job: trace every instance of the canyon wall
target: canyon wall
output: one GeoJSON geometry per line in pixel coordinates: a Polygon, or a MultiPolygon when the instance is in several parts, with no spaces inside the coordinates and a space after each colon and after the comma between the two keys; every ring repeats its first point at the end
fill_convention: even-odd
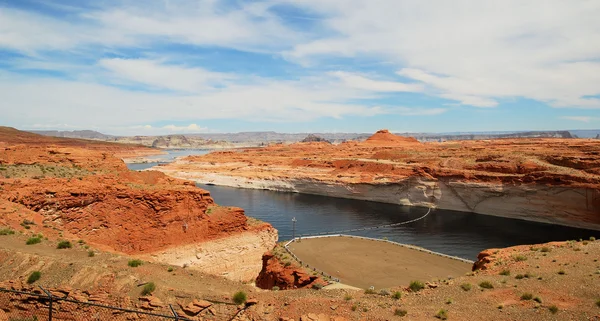
{"type": "Polygon", "coordinates": [[[184,172],[164,170],[166,174],[195,181],[200,184],[211,184],[224,186],[292,192],[388,203],[411,206],[428,207],[490,215],[584,228],[600,230],[600,190],[591,188],[541,185],[512,185],[499,183],[454,181],[450,179],[429,179],[421,177],[410,177],[400,181],[391,183],[345,183],[327,182],[311,179],[258,179],[209,173],[184,172]]]}
{"type": "Polygon", "coordinates": [[[268,224],[260,228],[213,240],[171,248],[143,256],[154,261],[201,270],[206,273],[221,276],[232,280],[244,282],[253,281],[259,274],[262,268],[262,255],[274,248],[277,240],[277,231],[268,224]]]}

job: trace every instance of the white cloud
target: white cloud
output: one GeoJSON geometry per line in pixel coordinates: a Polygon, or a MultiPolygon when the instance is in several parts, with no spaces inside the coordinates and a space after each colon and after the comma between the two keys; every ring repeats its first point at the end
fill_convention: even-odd
{"type": "Polygon", "coordinates": [[[600,100],[583,98],[600,94],[600,32],[600,1],[577,1],[541,0],[472,1],[468,0],[444,1],[379,0],[368,2],[356,0],[305,0],[301,2],[290,1],[323,16],[323,26],[328,29],[327,36],[297,45],[285,55],[290,59],[303,63],[333,56],[352,57],[365,56],[395,60],[404,75],[427,84],[427,93],[478,107],[493,107],[503,98],[525,97],[545,102],[555,107],[600,108],[600,100]]]}
{"type": "Polygon", "coordinates": [[[208,71],[202,68],[194,67],[184,67],[172,65],[165,65],[157,61],[141,59],[103,59],[99,61],[99,65],[110,71],[118,79],[149,85],[156,88],[164,88],[189,92],[195,92],[213,87],[233,78],[232,75],[221,73],[208,71]]]}
{"type": "Polygon", "coordinates": [[[329,74],[338,78],[347,86],[353,88],[376,92],[419,92],[424,90],[424,86],[418,84],[414,84],[389,81],[375,80],[367,78],[363,76],[346,72],[338,71],[329,73],[329,74]]]}
{"type": "Polygon", "coordinates": [[[562,119],[565,119],[575,121],[588,123],[592,121],[599,120],[600,120],[600,118],[599,117],[581,116],[563,116],[562,119]]]}

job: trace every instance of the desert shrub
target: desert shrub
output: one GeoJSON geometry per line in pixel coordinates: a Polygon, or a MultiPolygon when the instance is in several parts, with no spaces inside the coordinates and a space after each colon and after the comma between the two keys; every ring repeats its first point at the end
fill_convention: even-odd
{"type": "Polygon", "coordinates": [[[499,304],[499,305],[496,307],[500,310],[504,308],[503,304],[499,304]]]}
{"type": "Polygon", "coordinates": [[[352,298],[353,297],[349,294],[346,294],[344,297],[344,298],[346,301],[350,301],[352,298]]]}
{"type": "Polygon", "coordinates": [[[516,262],[520,262],[528,260],[526,259],[528,258],[523,255],[516,255],[515,257],[514,255],[514,259],[516,262]]]}
{"type": "Polygon", "coordinates": [[[323,285],[318,283],[316,284],[314,284],[312,285],[312,289],[319,290],[321,290],[323,287],[323,285]]]}
{"type": "Polygon", "coordinates": [[[482,281],[479,285],[481,288],[490,289],[494,288],[493,284],[491,282],[487,281],[482,281]]]}
{"type": "Polygon", "coordinates": [[[173,272],[174,270],[174,268],[170,266],[169,266],[167,270],[169,272],[173,272]]]}
{"type": "Polygon", "coordinates": [[[369,288],[365,290],[364,293],[367,294],[376,294],[376,292],[373,288],[369,288]]]}
{"type": "Polygon", "coordinates": [[[57,246],[57,249],[64,249],[71,248],[72,246],[72,244],[68,241],[60,241],[57,246]]]}
{"type": "Polygon", "coordinates": [[[596,301],[596,306],[600,307],[600,299],[599,299],[597,300],[596,301]]]}
{"type": "Polygon", "coordinates": [[[288,261],[284,263],[284,267],[288,267],[292,264],[290,263],[292,262],[288,261]]]}
{"type": "Polygon", "coordinates": [[[363,307],[363,312],[368,312],[368,308],[367,307],[363,307]]]}
{"type": "Polygon", "coordinates": [[[281,289],[277,286],[273,286],[272,289],[272,291],[278,291],[281,289]]]}
{"type": "Polygon", "coordinates": [[[524,274],[525,279],[526,278],[532,278],[536,276],[531,273],[527,272],[524,274]]]}
{"type": "Polygon", "coordinates": [[[11,235],[15,234],[15,231],[9,228],[2,228],[4,229],[0,229],[0,235],[11,235]]]}
{"type": "Polygon", "coordinates": [[[407,311],[403,309],[396,308],[394,312],[394,315],[397,316],[403,317],[407,315],[407,311]]]}
{"type": "Polygon", "coordinates": [[[557,306],[555,305],[553,305],[549,307],[549,311],[553,314],[556,314],[559,310],[557,306]]]}
{"type": "Polygon", "coordinates": [[[392,297],[397,300],[401,298],[402,297],[402,293],[399,291],[397,291],[393,293],[392,297]]]}
{"type": "Polygon", "coordinates": [[[417,292],[423,289],[424,289],[425,286],[423,282],[417,281],[411,281],[411,282],[409,286],[410,290],[414,292],[417,292]]]}
{"type": "Polygon", "coordinates": [[[82,244],[81,245],[85,244],[85,241],[81,239],[79,241],[78,239],[78,244],[82,244]]]}
{"type": "Polygon", "coordinates": [[[142,265],[144,263],[141,260],[137,259],[132,259],[134,260],[129,260],[128,262],[128,266],[133,267],[137,267],[142,265]]]}
{"type": "Polygon", "coordinates": [[[95,256],[95,252],[90,250],[89,252],[88,250],[88,257],[94,257],[95,256]]]}
{"type": "Polygon", "coordinates": [[[27,281],[28,284],[31,284],[35,282],[41,278],[41,272],[39,271],[35,271],[31,273],[28,278],[27,281]]]}
{"type": "Polygon", "coordinates": [[[354,305],[352,305],[351,309],[352,311],[356,311],[358,307],[355,303],[354,305]]]}
{"type": "Polygon", "coordinates": [[[550,248],[548,247],[542,247],[540,251],[543,252],[550,252],[550,248]]]}
{"type": "Polygon", "coordinates": [[[27,239],[26,244],[27,245],[32,245],[36,244],[41,243],[42,239],[36,236],[37,237],[31,237],[27,239]]]}
{"type": "Polygon", "coordinates": [[[472,287],[470,283],[463,283],[462,285],[461,283],[461,288],[465,291],[470,291],[472,287]]]}
{"type": "Polygon", "coordinates": [[[153,282],[149,282],[145,284],[142,290],[141,295],[145,296],[150,294],[155,291],[156,287],[156,286],[153,282]]]}
{"type": "Polygon", "coordinates": [[[437,318],[442,320],[446,320],[448,318],[448,314],[447,310],[441,308],[435,316],[437,318]]]}
{"type": "Polygon", "coordinates": [[[521,300],[531,300],[533,298],[533,294],[529,293],[523,293],[521,296],[521,300]]]}
{"type": "Polygon", "coordinates": [[[452,298],[448,298],[445,303],[448,304],[452,304],[453,303],[453,299],[452,298]]]}
{"type": "Polygon", "coordinates": [[[592,236],[588,239],[591,241],[596,241],[596,238],[593,236],[592,236]]]}
{"type": "Polygon", "coordinates": [[[505,276],[509,276],[510,274],[510,270],[506,269],[504,270],[503,270],[498,274],[505,276]]]}
{"type": "Polygon", "coordinates": [[[567,273],[565,271],[561,269],[561,270],[558,271],[559,276],[560,275],[563,275],[567,273]]]}
{"type": "Polygon", "coordinates": [[[523,279],[524,277],[524,275],[522,274],[517,274],[515,277],[515,279],[523,279]]]}
{"type": "Polygon", "coordinates": [[[533,298],[534,301],[541,304],[542,302],[542,301],[541,297],[537,296],[533,298]]]}
{"type": "Polygon", "coordinates": [[[233,296],[233,302],[239,305],[245,303],[247,299],[247,294],[243,291],[237,291],[233,296]]]}
{"type": "Polygon", "coordinates": [[[387,290],[385,289],[381,289],[383,290],[380,290],[379,295],[384,296],[389,296],[390,294],[391,293],[387,290]]]}

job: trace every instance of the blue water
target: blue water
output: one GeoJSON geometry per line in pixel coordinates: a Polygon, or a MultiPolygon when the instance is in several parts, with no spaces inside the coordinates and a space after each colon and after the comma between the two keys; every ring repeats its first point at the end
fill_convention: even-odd
{"type": "MultiPolygon", "coordinates": [[[[422,216],[428,209],[389,204],[302,194],[204,185],[198,187],[208,190],[219,205],[242,207],[248,215],[270,223],[279,231],[280,240],[292,239],[292,218],[296,218],[296,235],[316,233],[382,225],[401,222],[422,216]]],[[[474,260],[479,252],[488,248],[505,247],[524,244],[534,244],[552,241],[587,238],[594,235],[599,238],[600,232],[554,225],[469,213],[437,209],[430,213],[425,219],[406,225],[360,232],[351,234],[381,238],[385,237],[393,241],[415,245],[435,251],[468,259],[474,260]]]]}
{"type": "Polygon", "coordinates": [[[125,165],[131,170],[142,170],[157,166],[160,164],[170,163],[179,157],[183,157],[193,155],[203,155],[208,153],[212,150],[202,149],[168,149],[164,150],[168,154],[150,156],[146,158],[151,162],[137,164],[133,163],[125,165]]]}

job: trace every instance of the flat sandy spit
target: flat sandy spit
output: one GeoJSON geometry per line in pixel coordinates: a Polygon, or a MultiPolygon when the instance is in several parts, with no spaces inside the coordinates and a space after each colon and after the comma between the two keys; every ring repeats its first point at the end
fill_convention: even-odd
{"type": "Polygon", "coordinates": [[[304,239],[300,242],[293,242],[289,247],[302,261],[335,277],[339,278],[342,283],[365,289],[371,286],[379,289],[397,286],[406,286],[415,279],[424,282],[436,279],[462,276],[471,271],[471,264],[385,242],[347,237],[328,237],[320,238],[304,239]]]}

